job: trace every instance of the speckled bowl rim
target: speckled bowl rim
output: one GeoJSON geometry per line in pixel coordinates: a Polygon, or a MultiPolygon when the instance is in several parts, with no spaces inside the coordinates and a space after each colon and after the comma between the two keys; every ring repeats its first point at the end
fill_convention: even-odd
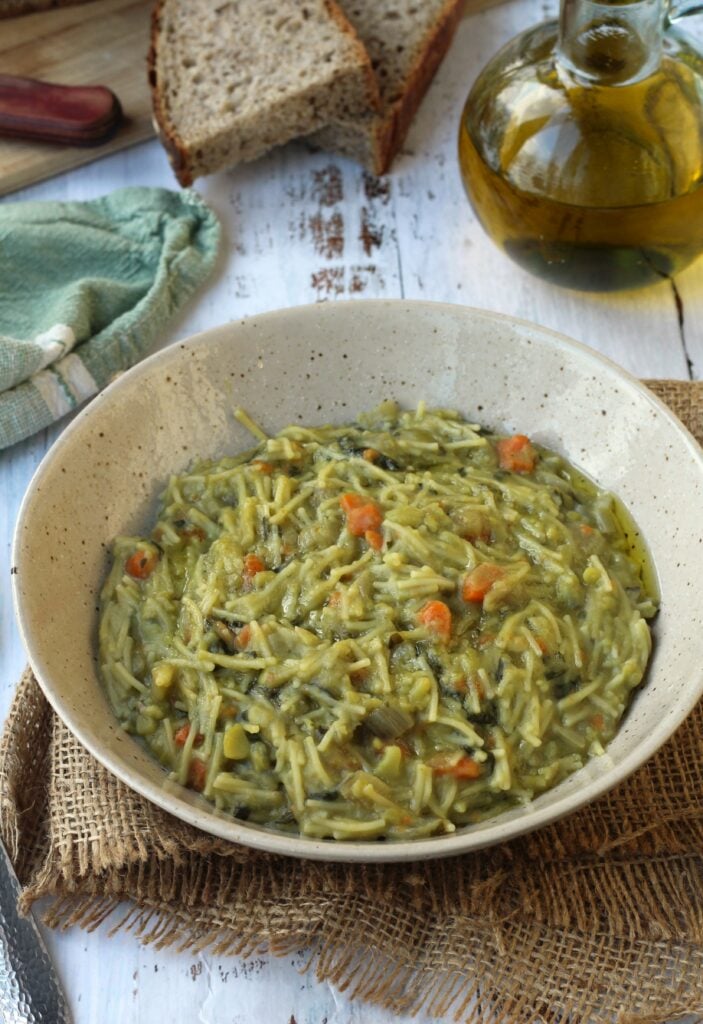
{"type": "MultiPolygon", "coordinates": [[[[51,463],[61,458],[75,431],[140,378],[179,359],[183,350],[207,345],[224,327],[235,331],[239,325],[277,318],[289,321],[293,327],[320,309],[320,303],[266,312],[209,329],[161,349],[119,377],[103,391],[101,405],[89,404],[68,426],[47,453],[31,479],[20,508],[13,541],[12,562],[21,575],[13,575],[13,597],[18,627],[34,673],[52,708],[94,758],[130,788],[179,819],[207,833],[255,849],[299,858],[336,862],[397,862],[433,859],[471,852],[514,839],[565,817],[612,789],[653,756],[675,731],[703,695],[703,663],[698,676],[690,680],[678,713],[667,716],[665,725],[653,730],[637,749],[612,766],[606,774],[585,783],[576,793],[569,793],[543,808],[527,804],[524,816],[503,823],[500,815],[481,824],[479,833],[469,829],[438,837],[386,843],[322,841],[253,828],[177,798],[167,789],[154,785],[99,745],[75,723],[73,713],[56,692],[51,678],[36,657],[30,628],[18,582],[25,574],[20,541],[21,528],[33,495],[51,463]]],[[[561,350],[611,373],[666,419],[698,465],[703,479],[703,451],[693,436],[662,401],[632,375],[603,354],[556,331],[513,316],[473,307],[419,300],[391,299],[370,299],[322,304],[326,309],[344,307],[415,308],[488,319],[554,344],[561,350]]],[[[558,793],[559,785],[548,792],[558,793]]]]}

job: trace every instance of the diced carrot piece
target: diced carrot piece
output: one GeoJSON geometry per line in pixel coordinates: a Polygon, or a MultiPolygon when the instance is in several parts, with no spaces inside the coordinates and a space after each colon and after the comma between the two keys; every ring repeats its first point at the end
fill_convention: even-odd
{"type": "Polygon", "coordinates": [[[328,596],[326,604],[330,607],[337,607],[341,604],[343,597],[341,590],[334,590],[328,596]]]}
{"type": "MultiPolygon", "coordinates": [[[[347,492],[340,497],[340,506],[345,513],[347,520],[347,526],[352,536],[363,537],[370,531],[377,532],[383,521],[383,515],[379,507],[373,502],[367,501],[361,496],[352,492],[347,492]]],[[[377,538],[370,539],[367,535],[366,540],[375,548],[378,542],[377,538]]]]}
{"type": "Polygon", "coordinates": [[[248,590],[252,589],[254,577],[259,573],[265,571],[266,567],[265,563],[256,554],[247,554],[243,561],[243,581],[244,589],[248,590]]]}
{"type": "Polygon", "coordinates": [[[549,648],[545,640],[541,637],[537,636],[536,641],[537,645],[542,653],[543,654],[547,653],[549,648]]]}
{"type": "Polygon", "coordinates": [[[190,723],[187,722],[178,729],[174,735],[174,741],[177,746],[184,747],[190,732],[190,723]]]}
{"type": "Polygon", "coordinates": [[[605,728],[605,721],[603,715],[598,713],[591,717],[590,722],[594,729],[601,731],[605,728]]]}
{"type": "Polygon", "coordinates": [[[272,463],[259,459],[255,459],[250,463],[253,469],[262,474],[271,475],[274,471],[274,466],[272,463]]]}
{"type": "Polygon", "coordinates": [[[233,705],[229,705],[231,706],[222,707],[219,712],[219,717],[224,719],[228,719],[235,718],[238,713],[238,708],[233,705]]]}
{"type": "Polygon", "coordinates": [[[367,531],[378,530],[383,521],[383,516],[378,506],[371,502],[352,509],[347,513],[347,525],[350,533],[354,536],[361,537],[365,535],[367,531]]]}
{"type": "Polygon", "coordinates": [[[246,591],[250,591],[253,587],[254,577],[260,572],[264,571],[266,567],[263,561],[257,555],[249,554],[244,557],[242,574],[243,588],[246,591]]]}
{"type": "Polygon", "coordinates": [[[536,462],[536,452],[528,437],[522,434],[517,434],[511,437],[500,440],[497,445],[500,468],[521,473],[528,473],[534,470],[536,462]]]}
{"type": "Polygon", "coordinates": [[[247,554],[244,559],[244,573],[249,576],[253,576],[260,572],[265,571],[266,567],[263,561],[256,554],[247,554]]]}
{"type": "Polygon", "coordinates": [[[364,537],[371,548],[378,551],[382,549],[383,545],[383,536],[379,530],[371,529],[365,532],[364,537]]]}
{"type": "Polygon", "coordinates": [[[579,527],[580,531],[584,537],[588,537],[594,534],[595,531],[593,527],[586,523],[582,523],[579,527]]]}
{"type": "MultiPolygon", "coordinates": [[[[179,728],[174,735],[174,741],[177,746],[184,747],[190,733],[190,723],[187,722],[179,728]]],[[[201,744],[204,738],[202,734],[198,733],[195,738],[194,742],[194,746],[197,746],[201,744]]]]}
{"type": "Polygon", "coordinates": [[[190,762],[188,774],[188,783],[190,787],[200,792],[204,789],[207,775],[207,767],[205,763],[197,758],[195,758],[190,762]]]}
{"type": "Polygon", "coordinates": [[[365,504],[365,499],[361,496],[353,492],[347,492],[340,497],[339,502],[341,508],[346,513],[365,504]]]}
{"type": "Polygon", "coordinates": [[[237,647],[244,650],[249,644],[251,637],[251,629],[249,624],[245,624],[237,633],[236,640],[237,647]]]}
{"type": "Polygon", "coordinates": [[[480,777],[481,773],[481,767],[477,761],[465,754],[457,761],[452,764],[447,755],[437,755],[428,762],[435,775],[440,776],[450,776],[457,779],[476,779],[480,777]]]}
{"type": "Polygon", "coordinates": [[[371,448],[363,449],[362,456],[366,461],[373,462],[377,460],[379,456],[379,452],[371,448]]]}
{"type": "Polygon", "coordinates": [[[147,550],[143,549],[138,549],[125,561],[125,571],[131,576],[136,579],[143,580],[148,578],[155,569],[159,559],[159,555],[156,549],[147,550]]]}
{"type": "Polygon", "coordinates": [[[452,622],[451,612],[445,602],[434,600],[427,603],[420,611],[418,615],[418,620],[421,624],[426,626],[440,638],[445,642],[449,640],[451,634],[452,622]]]}
{"type": "Polygon", "coordinates": [[[505,571],[499,566],[492,563],[480,563],[465,577],[462,587],[462,598],[468,602],[482,602],[495,583],[505,575],[505,571]]]}

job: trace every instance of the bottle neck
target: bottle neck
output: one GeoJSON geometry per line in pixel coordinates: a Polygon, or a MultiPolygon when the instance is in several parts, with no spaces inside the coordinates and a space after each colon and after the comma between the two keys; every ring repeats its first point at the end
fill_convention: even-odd
{"type": "Polygon", "coordinates": [[[592,85],[610,86],[631,84],[647,77],[656,71],[661,62],[665,19],[667,5],[665,0],[561,0],[558,51],[559,63],[573,76],[592,85]]]}

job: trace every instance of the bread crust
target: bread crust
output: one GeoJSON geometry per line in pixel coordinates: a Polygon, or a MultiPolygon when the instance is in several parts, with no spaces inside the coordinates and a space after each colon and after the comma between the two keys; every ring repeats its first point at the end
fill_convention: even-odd
{"type": "Polygon", "coordinates": [[[378,117],[373,119],[374,173],[381,175],[387,173],[406,136],[412,121],[437,70],[449,47],[463,12],[464,0],[446,0],[435,24],[426,38],[422,52],[412,69],[403,96],[378,117]]]}
{"type": "MultiPolygon", "coordinates": [[[[186,187],[193,183],[194,175],[189,148],[177,131],[170,118],[164,100],[164,91],[159,80],[158,72],[159,44],[161,37],[161,23],[166,0],[156,0],[152,13],[149,50],[147,58],[148,78],[151,94],[154,126],[158,136],[167,153],[171,166],[180,185],[186,187]]],[[[335,0],[323,0],[326,12],[353,45],[364,74],[368,103],[371,111],[380,111],[382,106],[379,87],[369,56],[355,29],[348,20],[335,0]]]]}
{"type": "Polygon", "coordinates": [[[147,71],[152,103],[153,121],[156,132],[167,153],[171,166],[180,185],[186,187],[193,183],[193,175],[189,163],[189,156],[187,148],[171,123],[164,105],[162,92],[158,76],[158,48],[161,35],[161,25],[162,11],[166,0],[156,0],[151,16],[150,43],[147,58],[147,71]]]}

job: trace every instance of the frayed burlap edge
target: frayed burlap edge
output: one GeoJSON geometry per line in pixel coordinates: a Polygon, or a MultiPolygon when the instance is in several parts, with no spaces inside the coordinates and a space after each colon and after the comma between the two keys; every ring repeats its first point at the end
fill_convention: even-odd
{"type": "Polygon", "coordinates": [[[691,943],[629,941],[544,927],[526,922],[509,926],[457,916],[443,920],[441,928],[429,921],[423,925],[412,915],[400,915],[389,929],[382,908],[361,898],[329,905],[325,919],[291,931],[289,915],[282,930],[275,918],[268,934],[257,927],[209,934],[187,918],[187,912],[160,907],[113,908],[107,918],[92,901],[67,901],[54,907],[48,922],[56,927],[78,924],[91,930],[100,926],[133,931],[141,940],[159,949],[174,945],[180,950],[197,951],[208,949],[215,955],[250,956],[264,952],[281,957],[303,947],[311,948],[308,968],[349,996],[374,1003],[399,1014],[424,1014],[476,1024],[562,1024],[566,1020],[653,1024],[688,1014],[703,1015],[703,949],[691,943]]]}

